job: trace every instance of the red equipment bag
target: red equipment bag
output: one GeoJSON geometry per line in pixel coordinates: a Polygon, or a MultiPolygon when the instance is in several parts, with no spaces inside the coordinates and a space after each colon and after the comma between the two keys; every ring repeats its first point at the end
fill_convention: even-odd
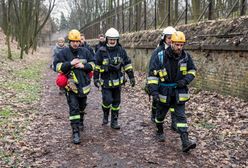
{"type": "Polygon", "coordinates": [[[59,73],[56,79],[56,85],[61,88],[64,88],[67,84],[68,83],[68,79],[66,75],[62,73],[59,73]]]}
{"type": "Polygon", "coordinates": [[[92,70],[89,74],[90,79],[93,77],[94,73],[92,70]]]}

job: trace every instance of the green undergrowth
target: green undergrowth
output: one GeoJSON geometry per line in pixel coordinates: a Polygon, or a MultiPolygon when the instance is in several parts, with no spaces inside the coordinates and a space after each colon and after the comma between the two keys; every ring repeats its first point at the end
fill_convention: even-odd
{"type": "MultiPolygon", "coordinates": [[[[4,47],[0,48],[0,54],[1,60],[4,59],[9,59],[7,58],[8,54],[8,50],[7,47],[4,47]]],[[[14,60],[21,58],[20,57],[20,51],[15,49],[16,50],[11,50],[12,58],[14,60]]],[[[27,54],[24,54],[24,58],[26,55],[27,54]]]]}
{"type": "Polygon", "coordinates": [[[19,167],[20,160],[22,162],[22,157],[19,151],[20,146],[18,146],[18,142],[23,140],[24,133],[27,129],[30,123],[33,119],[38,109],[39,101],[41,97],[42,85],[42,75],[45,68],[47,68],[47,63],[46,59],[41,58],[35,53],[29,56],[25,55],[23,60],[19,60],[19,51],[12,51],[12,60],[7,59],[7,48],[0,48],[0,70],[1,76],[0,83],[1,81],[0,90],[0,156],[0,167],[4,167],[8,166],[13,167],[19,167]]]}

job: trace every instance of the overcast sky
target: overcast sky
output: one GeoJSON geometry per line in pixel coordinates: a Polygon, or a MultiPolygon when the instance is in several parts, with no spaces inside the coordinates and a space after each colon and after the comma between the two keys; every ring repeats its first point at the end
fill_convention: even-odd
{"type": "MultiPolygon", "coordinates": [[[[51,14],[52,17],[55,18],[60,19],[61,12],[63,12],[64,13],[66,17],[68,17],[70,9],[70,7],[69,7],[67,2],[69,1],[67,0],[56,0],[55,6],[51,14]]],[[[45,0],[45,4],[48,5],[49,0],[45,0]]]]}

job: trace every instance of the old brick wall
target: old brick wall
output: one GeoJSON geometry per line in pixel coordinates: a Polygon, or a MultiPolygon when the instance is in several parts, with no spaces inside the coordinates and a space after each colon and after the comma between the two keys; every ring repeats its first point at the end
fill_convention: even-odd
{"type": "MultiPolygon", "coordinates": [[[[196,78],[192,84],[195,87],[199,89],[206,90],[215,91],[222,94],[236,96],[246,100],[248,100],[248,52],[226,51],[209,51],[187,50],[191,55],[196,65],[197,69],[197,74],[196,78]]],[[[149,61],[151,54],[153,50],[151,49],[130,49],[130,48],[126,51],[133,61],[134,66],[136,70],[143,71],[147,71],[147,65],[149,61]]]]}
{"type": "MultiPolygon", "coordinates": [[[[248,100],[248,16],[230,20],[210,21],[176,27],[176,29],[184,32],[186,36],[187,42],[185,48],[192,56],[198,69],[196,78],[192,84],[194,86],[198,89],[215,91],[222,94],[236,96],[248,100]]],[[[121,44],[127,51],[128,55],[132,58],[134,66],[136,70],[145,71],[152,52],[159,42],[161,37],[162,29],[156,30],[143,31],[132,33],[123,34],[120,39],[121,44]]],[[[95,40],[91,41],[92,45],[97,44],[95,40]]]]}

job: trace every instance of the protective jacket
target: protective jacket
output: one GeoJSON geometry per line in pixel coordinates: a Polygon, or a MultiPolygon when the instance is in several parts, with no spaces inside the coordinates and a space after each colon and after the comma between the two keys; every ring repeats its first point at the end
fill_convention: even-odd
{"type": "Polygon", "coordinates": [[[95,54],[97,52],[99,48],[105,45],[105,42],[99,42],[95,47],[95,54]]]}
{"type": "Polygon", "coordinates": [[[150,61],[148,81],[149,89],[150,93],[154,96],[159,96],[160,102],[168,104],[170,103],[171,96],[175,96],[178,104],[184,103],[189,100],[188,88],[187,85],[195,78],[196,69],[191,57],[188,53],[183,50],[180,55],[177,55],[173,52],[171,47],[169,47],[165,50],[159,50],[159,48],[155,50],[152,57],[150,61]],[[184,83],[184,85],[179,87],[178,84],[179,81],[184,83]]]}
{"type": "Polygon", "coordinates": [[[93,58],[95,54],[94,51],[86,41],[85,41],[83,45],[81,45],[79,46],[87,49],[90,50],[88,51],[92,54],[93,58]]]}
{"type": "Polygon", "coordinates": [[[104,46],[99,49],[96,54],[96,68],[94,74],[94,80],[99,79],[102,86],[102,87],[107,88],[113,88],[118,87],[123,84],[124,84],[125,80],[125,74],[123,73],[123,69],[127,74],[129,78],[130,79],[134,79],[134,77],[133,68],[131,64],[131,61],[127,55],[126,51],[119,45],[114,46],[116,47],[112,47],[104,46]]]}
{"type": "Polygon", "coordinates": [[[69,80],[75,84],[77,89],[71,89],[68,87],[66,87],[67,91],[71,91],[78,95],[79,96],[83,96],[87,95],[90,91],[90,81],[89,72],[93,71],[94,69],[95,63],[94,65],[94,60],[91,54],[87,49],[79,47],[78,49],[74,49],[70,47],[62,50],[55,59],[54,62],[54,66],[56,67],[56,71],[62,73],[66,74],[68,76],[69,80]],[[78,58],[84,64],[84,68],[83,69],[79,68],[75,68],[70,63],[74,58],[78,58]]]}
{"type": "Polygon", "coordinates": [[[168,45],[161,40],[156,49],[154,50],[150,59],[149,66],[150,68],[152,61],[150,61],[156,59],[153,57],[157,57],[159,52],[163,51],[169,47],[168,45]]]}

